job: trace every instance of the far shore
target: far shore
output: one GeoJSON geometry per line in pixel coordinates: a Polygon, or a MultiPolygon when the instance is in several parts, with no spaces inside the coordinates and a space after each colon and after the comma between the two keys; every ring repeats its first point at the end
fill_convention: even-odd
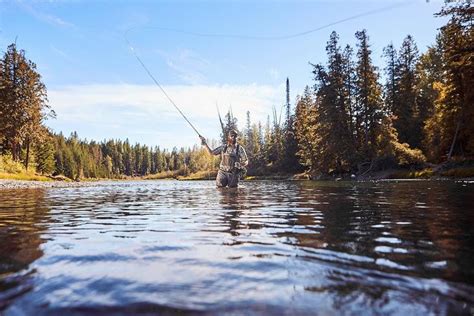
{"type": "MultiPolygon", "coordinates": [[[[474,175],[469,172],[450,169],[445,175],[440,173],[424,172],[412,172],[397,170],[387,170],[373,173],[369,175],[359,176],[344,175],[339,177],[333,176],[315,177],[305,173],[299,174],[280,174],[260,176],[247,176],[244,181],[256,181],[260,180],[279,181],[352,181],[356,182],[375,181],[411,181],[415,180],[422,181],[465,181],[474,182],[474,175]]],[[[35,179],[27,180],[9,179],[0,179],[0,190],[23,189],[73,188],[76,187],[85,187],[102,186],[104,182],[113,183],[131,181],[175,180],[182,181],[194,181],[198,180],[203,181],[214,181],[215,177],[204,176],[202,174],[192,174],[188,176],[165,177],[161,178],[131,177],[119,179],[83,179],[80,181],[75,181],[62,177],[55,178],[53,177],[46,180],[39,181],[35,179]]]]}
{"type": "MultiPolygon", "coordinates": [[[[313,174],[306,172],[296,174],[284,173],[273,173],[247,176],[244,181],[266,180],[271,181],[397,181],[420,180],[437,180],[474,181],[474,161],[451,162],[435,165],[433,164],[429,165],[390,169],[369,172],[359,175],[347,173],[341,174],[321,175],[313,174]]],[[[116,183],[119,182],[134,181],[173,180],[184,181],[205,180],[214,181],[217,174],[217,170],[210,170],[200,171],[186,175],[182,175],[182,170],[180,171],[166,171],[156,174],[148,175],[144,177],[131,177],[123,176],[119,178],[82,178],[78,180],[72,180],[62,175],[52,176],[40,175],[36,174],[32,171],[20,173],[10,173],[0,172],[0,189],[23,189],[60,188],[102,186],[104,182],[116,183]]]]}

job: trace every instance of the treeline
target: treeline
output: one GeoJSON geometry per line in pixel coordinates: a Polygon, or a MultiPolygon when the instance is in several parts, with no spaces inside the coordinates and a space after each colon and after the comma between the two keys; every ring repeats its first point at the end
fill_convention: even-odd
{"type": "Polygon", "coordinates": [[[54,146],[50,146],[48,154],[44,154],[48,161],[38,160],[38,170],[45,173],[62,174],[72,179],[89,178],[120,178],[124,176],[135,177],[140,177],[167,172],[173,172],[169,175],[187,175],[202,170],[210,170],[216,167],[217,160],[207,155],[204,149],[196,146],[192,149],[176,148],[170,151],[156,147],[152,148],[138,143],[131,145],[128,140],[111,140],[100,142],[79,140],[77,133],[72,133],[67,139],[61,134],[53,136],[54,146]],[[46,170],[43,166],[48,166],[46,170]]]}
{"type": "Polygon", "coordinates": [[[24,50],[18,50],[15,44],[11,44],[0,61],[0,173],[5,161],[22,162],[27,171],[32,165],[35,171],[42,174],[64,175],[72,179],[89,178],[116,178],[126,176],[136,177],[168,172],[172,175],[180,174],[184,175],[202,170],[209,170],[215,168],[217,160],[208,156],[202,148],[163,150],[158,147],[153,148],[138,144],[130,144],[128,140],[112,140],[100,142],[81,140],[76,133],[72,133],[67,139],[62,134],[56,135],[43,124],[46,119],[55,117],[55,113],[50,108],[47,98],[47,92],[34,63],[26,58],[24,50]]]}
{"type": "MultiPolygon", "coordinates": [[[[271,120],[269,115],[264,125],[260,122],[252,124],[249,110],[247,114],[245,127],[242,132],[241,140],[247,152],[249,158],[248,175],[264,175],[276,173],[293,173],[303,171],[304,167],[301,163],[297,155],[298,147],[295,131],[295,114],[292,113],[290,101],[290,88],[289,81],[287,78],[286,83],[286,102],[283,108],[285,109],[284,113],[278,113],[274,107],[271,120]]],[[[233,117],[231,112],[226,115],[225,131],[229,128],[237,128],[237,120],[233,117]]]]}
{"type": "Polygon", "coordinates": [[[355,33],[357,41],[356,51],[348,45],[341,49],[337,33],[332,33],[326,47],[328,60],[326,65],[318,64],[312,65],[315,83],[312,89],[307,88],[297,102],[296,109],[295,129],[299,147],[298,155],[301,159],[302,163],[313,171],[321,173],[361,173],[368,170],[407,164],[419,164],[424,162],[425,158],[419,146],[420,140],[407,139],[416,131],[421,132],[423,121],[417,118],[427,114],[417,105],[416,88],[416,46],[410,36],[405,39],[398,53],[389,45],[392,61],[386,69],[390,82],[383,87],[379,82],[380,75],[377,68],[372,62],[368,33],[364,30],[355,33]],[[396,96],[396,102],[390,99],[396,96]]]}
{"type": "MultiPolygon", "coordinates": [[[[317,174],[363,174],[369,171],[397,166],[421,165],[426,162],[438,163],[453,159],[472,159],[474,152],[474,39],[472,0],[447,1],[439,16],[449,16],[449,22],[441,28],[434,44],[421,54],[412,36],[408,35],[398,49],[390,43],[384,50],[385,66],[381,70],[373,64],[369,38],[366,30],[356,32],[357,47],[341,46],[337,32],[332,33],[326,46],[327,62],[312,65],[313,82],[297,100],[293,111],[290,102],[290,85],[287,79],[285,113],[274,111],[264,124],[252,122],[249,111],[240,138],[247,151],[250,162],[248,174],[293,173],[305,170],[317,174]]],[[[75,132],[69,137],[53,134],[44,127],[44,120],[55,115],[47,105],[46,89],[33,63],[25,58],[25,53],[11,44],[0,62],[0,154],[9,155],[15,161],[22,161],[26,168],[33,163],[37,171],[46,174],[63,174],[70,178],[113,178],[127,176],[144,176],[166,172],[184,174],[216,169],[218,161],[206,153],[201,147],[168,150],[117,140],[98,142],[81,140],[75,132]]],[[[223,131],[221,141],[225,142],[226,132],[231,128],[239,129],[237,121],[230,110],[221,122],[223,131]]]]}
{"type": "MultiPolygon", "coordinates": [[[[272,127],[268,121],[262,137],[261,124],[250,126],[248,122],[245,134],[248,147],[259,171],[271,165],[271,171],[290,172],[297,170],[302,166],[311,173],[324,174],[365,173],[369,171],[405,165],[414,166],[429,162],[438,163],[453,159],[472,159],[474,151],[474,14],[471,0],[459,1],[447,1],[438,16],[450,16],[449,21],[440,31],[434,44],[421,55],[412,36],[408,35],[398,49],[390,43],[384,50],[385,66],[381,71],[373,64],[369,38],[366,29],[355,33],[357,44],[355,49],[348,45],[341,47],[338,34],[333,31],[326,46],[327,64],[313,64],[314,84],[306,88],[302,96],[298,97],[294,114],[290,114],[288,95],[285,121],[282,125],[274,112],[272,127]]],[[[287,96],[289,86],[287,81],[287,96]]]]}

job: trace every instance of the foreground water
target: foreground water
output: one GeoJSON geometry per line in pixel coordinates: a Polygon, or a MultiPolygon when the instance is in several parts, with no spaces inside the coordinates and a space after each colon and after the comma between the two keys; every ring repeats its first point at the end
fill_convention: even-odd
{"type": "Polygon", "coordinates": [[[146,313],[263,314],[459,314],[474,315],[474,182],[379,182],[375,183],[313,182],[248,182],[238,189],[217,190],[212,182],[149,181],[104,183],[91,187],[33,190],[0,190],[0,314],[10,315],[131,314],[146,313]]]}

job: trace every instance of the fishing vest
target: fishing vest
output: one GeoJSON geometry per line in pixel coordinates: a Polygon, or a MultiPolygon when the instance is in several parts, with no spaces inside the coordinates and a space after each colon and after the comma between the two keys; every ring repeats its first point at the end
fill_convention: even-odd
{"type": "Polygon", "coordinates": [[[233,171],[235,167],[235,163],[240,161],[239,153],[240,149],[240,145],[238,143],[235,149],[235,152],[231,150],[231,153],[227,152],[228,147],[227,143],[225,146],[224,144],[224,148],[221,153],[221,158],[220,169],[223,171],[227,172],[231,172],[233,171]]]}

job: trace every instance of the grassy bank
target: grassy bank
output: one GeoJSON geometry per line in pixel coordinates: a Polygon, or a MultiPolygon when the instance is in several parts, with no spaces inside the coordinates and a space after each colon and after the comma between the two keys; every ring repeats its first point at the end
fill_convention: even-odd
{"type": "Polygon", "coordinates": [[[387,178],[410,179],[444,179],[448,178],[457,179],[470,178],[474,178],[474,160],[464,160],[462,161],[454,161],[446,162],[442,164],[434,165],[429,166],[425,168],[417,170],[403,170],[405,169],[396,170],[390,173],[387,178]]]}
{"type": "MultiPolygon", "coordinates": [[[[413,170],[405,168],[376,171],[378,172],[372,172],[363,176],[357,176],[353,177],[349,174],[341,176],[316,176],[308,173],[294,174],[285,174],[279,173],[260,175],[250,175],[245,177],[246,181],[259,180],[339,180],[347,179],[358,180],[402,179],[457,179],[474,178],[474,162],[453,162],[443,164],[430,166],[413,170]]],[[[217,170],[210,170],[206,171],[201,171],[184,176],[177,172],[165,172],[143,178],[148,180],[161,179],[196,180],[214,180],[217,174],[217,170]]]]}
{"type": "MultiPolygon", "coordinates": [[[[244,179],[249,181],[256,180],[330,180],[363,180],[402,179],[470,179],[474,178],[474,160],[463,160],[461,161],[451,161],[436,165],[426,165],[422,167],[400,168],[385,170],[374,171],[363,175],[353,175],[349,174],[337,175],[319,175],[311,174],[307,172],[299,174],[292,174],[274,173],[255,175],[249,175],[244,179]]],[[[0,179],[9,180],[38,181],[73,182],[75,181],[63,176],[47,176],[36,174],[33,166],[26,170],[21,163],[12,161],[8,156],[0,156],[0,179]]],[[[89,182],[105,180],[127,181],[142,180],[155,180],[174,179],[187,181],[194,180],[214,180],[217,174],[217,170],[207,170],[185,175],[185,170],[178,170],[174,171],[166,171],[142,177],[132,177],[122,176],[109,179],[83,178],[80,182],[89,182]]]]}
{"type": "Polygon", "coordinates": [[[208,170],[204,171],[199,171],[195,173],[190,174],[185,176],[180,176],[176,178],[179,180],[213,180],[215,179],[217,174],[217,170],[208,170]]]}
{"type": "Polygon", "coordinates": [[[180,170],[175,170],[177,171],[166,171],[155,174],[151,174],[144,177],[140,177],[137,179],[150,180],[154,180],[171,179],[175,179],[179,176],[181,172],[180,170]]]}
{"type": "Polygon", "coordinates": [[[0,179],[7,180],[14,180],[35,181],[52,181],[52,179],[48,177],[45,176],[28,173],[10,173],[0,172],[0,179]]]}
{"type": "Polygon", "coordinates": [[[52,181],[49,177],[41,175],[36,174],[35,170],[33,165],[27,171],[22,163],[12,160],[11,156],[7,155],[0,155],[0,179],[9,180],[39,181],[52,181]]]}

